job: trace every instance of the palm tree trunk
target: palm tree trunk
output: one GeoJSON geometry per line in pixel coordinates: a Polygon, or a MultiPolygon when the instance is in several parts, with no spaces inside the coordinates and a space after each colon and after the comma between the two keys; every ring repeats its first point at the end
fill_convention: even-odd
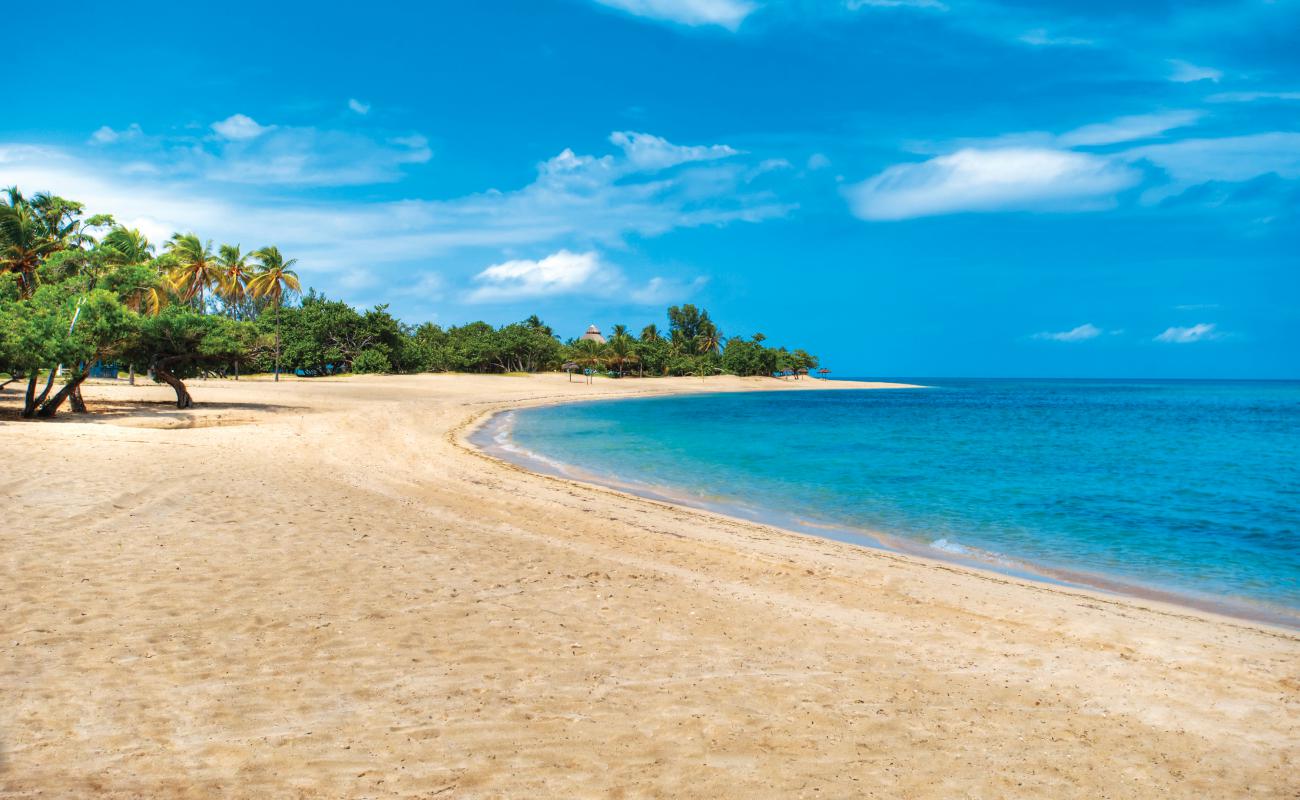
{"type": "Polygon", "coordinates": [[[279,302],[277,301],[275,309],[275,352],[274,375],[274,381],[278,382],[280,370],[280,354],[281,344],[279,324],[278,320],[279,302]]]}

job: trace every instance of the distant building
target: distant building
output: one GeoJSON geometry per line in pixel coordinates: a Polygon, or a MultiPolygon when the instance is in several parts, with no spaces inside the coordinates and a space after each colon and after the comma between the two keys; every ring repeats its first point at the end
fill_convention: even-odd
{"type": "Polygon", "coordinates": [[[590,340],[604,345],[607,341],[598,327],[593,324],[589,326],[585,333],[580,338],[580,340],[590,340]]]}

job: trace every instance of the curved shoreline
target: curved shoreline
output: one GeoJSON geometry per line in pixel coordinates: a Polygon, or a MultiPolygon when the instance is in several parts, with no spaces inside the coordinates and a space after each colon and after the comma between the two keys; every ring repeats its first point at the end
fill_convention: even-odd
{"type": "MultiPolygon", "coordinates": [[[[736,504],[700,502],[672,493],[670,488],[605,479],[574,466],[517,447],[497,446],[478,440],[502,417],[532,408],[588,402],[676,396],[658,392],[590,397],[558,397],[511,404],[476,415],[453,431],[452,442],[471,452],[538,476],[598,488],[629,498],[666,504],[684,511],[701,512],[791,535],[816,537],[912,559],[968,570],[978,575],[995,575],[1061,591],[1077,592],[1090,599],[1127,601],[1154,611],[1144,603],[1154,603],[1181,611],[1193,611],[1221,621],[1229,620],[1293,634],[1300,631],[1300,610],[1262,608],[1249,604],[1138,585],[1089,572],[1023,562],[1000,562],[941,550],[907,538],[872,530],[805,522],[758,506],[751,512],[736,504]]],[[[726,389],[703,393],[748,393],[726,389]]],[[[918,385],[898,384],[895,388],[926,388],[918,385]]]]}

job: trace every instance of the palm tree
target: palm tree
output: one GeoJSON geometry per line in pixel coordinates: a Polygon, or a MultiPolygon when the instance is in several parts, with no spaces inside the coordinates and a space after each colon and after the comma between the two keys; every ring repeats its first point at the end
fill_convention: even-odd
{"type": "Polygon", "coordinates": [[[653,322],[644,327],[641,332],[640,337],[643,342],[653,342],[658,340],[661,338],[657,327],[653,322]]]}
{"type": "Polygon", "coordinates": [[[0,199],[0,269],[18,274],[20,298],[30,297],[35,290],[37,267],[50,255],[65,248],[66,240],[62,237],[53,235],[37,208],[27,201],[15,186],[6,191],[7,198],[0,199]]]}
{"type": "MultiPolygon", "coordinates": [[[[573,343],[574,363],[594,369],[602,365],[604,361],[605,345],[593,340],[583,339],[573,343]]],[[[590,382],[590,375],[587,380],[590,382]]]]}
{"type": "Polygon", "coordinates": [[[208,287],[217,283],[220,269],[211,252],[211,241],[204,243],[193,233],[188,234],[175,234],[168,243],[168,254],[176,261],[170,272],[171,281],[183,301],[190,302],[197,297],[199,312],[206,313],[205,291],[208,287]]]}
{"type": "Polygon", "coordinates": [[[625,333],[614,336],[610,341],[607,348],[608,356],[611,365],[616,365],[620,375],[623,371],[627,363],[636,363],[640,360],[634,350],[633,342],[629,336],[625,333]]]}
{"type": "Polygon", "coordinates": [[[612,326],[611,339],[627,336],[629,332],[627,326],[622,324],[616,324],[612,326]]]}
{"type": "Polygon", "coordinates": [[[247,262],[248,256],[242,253],[238,245],[220,245],[218,259],[218,288],[227,310],[232,318],[238,319],[239,309],[248,296],[248,284],[254,274],[247,262]]]}
{"type": "Polygon", "coordinates": [[[246,285],[251,296],[271,299],[274,307],[275,341],[275,357],[274,380],[279,381],[281,345],[279,322],[279,311],[286,293],[300,292],[301,287],[297,274],[289,268],[296,264],[296,259],[285,260],[276,246],[267,246],[253,252],[251,256],[259,261],[262,269],[246,285]]]}
{"type": "Polygon", "coordinates": [[[145,235],[137,229],[128,229],[120,226],[112,229],[105,235],[100,244],[104,251],[107,263],[115,265],[133,265],[146,263],[152,259],[154,248],[145,235]]]}
{"type": "Polygon", "coordinates": [[[696,345],[700,355],[716,353],[722,348],[723,338],[717,327],[710,322],[701,326],[701,329],[696,339],[696,345]]]}

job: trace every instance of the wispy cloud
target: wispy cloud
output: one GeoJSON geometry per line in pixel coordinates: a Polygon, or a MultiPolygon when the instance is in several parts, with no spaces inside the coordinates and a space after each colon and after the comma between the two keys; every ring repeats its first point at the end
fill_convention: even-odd
{"type": "Polygon", "coordinates": [[[649,134],[629,131],[621,131],[610,134],[609,141],[622,149],[629,165],[638,170],[656,171],[691,162],[715,160],[738,155],[738,151],[726,145],[692,146],[676,145],[660,137],[649,134]]]}
{"type": "Polygon", "coordinates": [[[757,9],[757,5],[747,0],[593,0],[598,4],[621,10],[640,17],[690,26],[718,26],[735,31],[745,19],[757,9]]]}
{"type": "Polygon", "coordinates": [[[1077,342],[1089,340],[1098,337],[1103,333],[1102,329],[1089,323],[1085,323],[1070,330],[1058,332],[1041,332],[1033,334],[1032,339],[1062,342],[1077,342]]]}
{"type": "MultiPolygon", "coordinates": [[[[200,159],[180,161],[170,147],[146,141],[142,148],[89,145],[82,150],[0,142],[0,177],[29,191],[49,190],[84,202],[91,212],[107,211],[159,242],[177,230],[195,230],[207,238],[258,245],[274,242],[299,259],[304,280],[318,288],[341,291],[356,303],[360,277],[345,286],[344,275],[426,263],[434,257],[465,274],[470,264],[496,263],[486,259],[526,248],[536,252],[594,252],[597,247],[624,248],[630,236],[652,237],[677,229],[760,221],[787,215],[793,206],[779,200],[761,175],[758,183],[749,183],[755,165],[724,145],[679,146],[648,134],[625,133],[626,142],[656,142],[653,159],[637,148],[600,155],[578,154],[568,149],[537,165],[534,180],[507,190],[492,189],[445,200],[370,201],[351,199],[298,199],[298,187],[256,192],[208,178],[211,173],[246,168],[249,180],[276,181],[276,176],[257,176],[249,152],[209,148],[200,159]],[[670,171],[661,168],[666,153],[677,162],[670,171]]],[[[691,292],[692,282],[628,278],[619,290],[630,298],[675,295],[691,292]]],[[[335,158],[365,159],[369,151],[363,147],[306,153],[300,170],[317,163],[337,174],[344,167],[330,162],[335,158]]],[[[364,139],[365,147],[387,146],[404,153],[420,141],[395,145],[364,139]]],[[[253,141],[259,145],[298,129],[280,128],[253,141]]],[[[372,172],[384,166],[383,159],[368,166],[372,172]]]]}
{"type": "Polygon", "coordinates": [[[1115,194],[1138,183],[1139,172],[1105,157],[1070,151],[1026,147],[982,150],[966,149],[918,163],[896,165],[863,182],[849,187],[844,191],[854,215],[866,220],[894,220],[961,212],[1094,210],[1113,206],[1115,194]]]}
{"type": "Polygon", "coordinates": [[[1205,100],[1214,103],[1246,103],[1264,100],[1293,101],[1300,101],[1300,91],[1237,91],[1217,93],[1209,96],[1205,100]]]}
{"type": "Polygon", "coordinates": [[[1057,137],[1057,143],[1067,147],[1107,145],[1156,137],[1171,130],[1193,125],[1203,116],[1203,112],[1192,110],[1176,110],[1158,113],[1120,117],[1106,122],[1087,125],[1068,132],[1057,137]]]}
{"type": "Polygon", "coordinates": [[[94,144],[104,145],[140,138],[143,134],[141,126],[137,123],[131,123],[125,130],[115,130],[109,126],[102,126],[91,135],[90,142],[94,144]]]}
{"type": "Polygon", "coordinates": [[[1212,323],[1202,323],[1191,326],[1185,327],[1170,327],[1155,337],[1155,341],[1167,343],[1186,344],[1221,339],[1225,335],[1217,329],[1216,325],[1212,323]]]}
{"type": "Polygon", "coordinates": [[[417,134],[377,138],[353,131],[301,126],[264,125],[241,113],[210,124],[212,135],[176,134],[165,136],[145,134],[137,124],[121,132],[103,126],[91,136],[91,142],[103,148],[102,157],[130,162],[136,172],[166,174],[176,178],[255,185],[320,186],[344,186],[391,182],[403,177],[405,167],[427,162],[433,157],[426,138],[417,134]]]}
{"type": "Polygon", "coordinates": [[[1188,83],[1206,80],[1217,83],[1223,76],[1223,72],[1215,68],[1196,65],[1182,60],[1172,59],[1168,61],[1170,67],[1169,80],[1175,82],[1188,83]]]}
{"type": "Polygon", "coordinates": [[[351,97],[348,101],[348,106],[350,110],[360,115],[367,115],[371,109],[371,104],[351,97]]]}
{"type": "Polygon", "coordinates": [[[948,10],[948,5],[938,0],[845,0],[845,7],[852,11],[868,8],[919,8],[939,10],[948,10]]]}
{"type": "Polygon", "coordinates": [[[1085,38],[1050,34],[1046,29],[1038,28],[1027,31],[1018,37],[1019,41],[1038,47],[1080,47],[1091,46],[1095,44],[1094,40],[1085,38]]]}
{"type": "Polygon", "coordinates": [[[1240,182],[1273,173],[1286,180],[1300,179],[1300,132],[1277,131],[1234,137],[1186,139],[1171,143],[1147,145],[1127,151],[1122,157],[1130,161],[1145,161],[1155,165],[1168,175],[1170,184],[1153,193],[1150,199],[1157,199],[1180,192],[1192,186],[1213,181],[1240,182]]]}

